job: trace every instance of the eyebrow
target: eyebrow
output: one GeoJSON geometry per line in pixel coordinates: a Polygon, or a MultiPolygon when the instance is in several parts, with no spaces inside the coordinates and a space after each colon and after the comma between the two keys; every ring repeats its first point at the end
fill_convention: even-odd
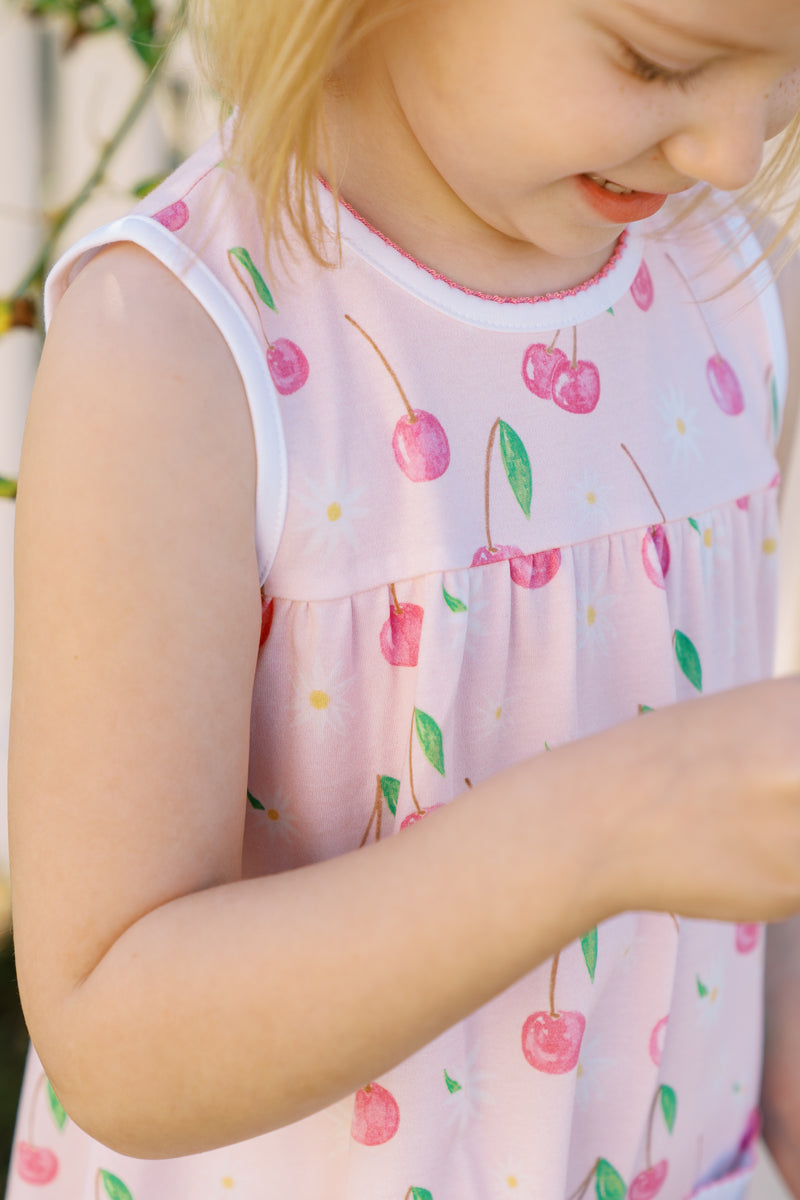
{"type": "Polygon", "coordinates": [[[713,48],[736,52],[746,51],[752,52],[762,48],[753,44],[720,37],[718,33],[688,26],[672,19],[665,14],[659,14],[628,0],[619,0],[619,7],[628,11],[667,32],[675,33],[689,40],[707,45],[713,48]]]}

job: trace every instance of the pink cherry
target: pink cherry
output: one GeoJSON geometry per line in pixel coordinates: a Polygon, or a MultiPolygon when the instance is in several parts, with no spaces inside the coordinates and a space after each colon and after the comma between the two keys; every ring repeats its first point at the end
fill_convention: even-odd
{"type": "Polygon", "coordinates": [[[376,1083],[372,1083],[356,1093],[353,1119],[351,1129],[353,1139],[363,1145],[374,1146],[388,1142],[396,1133],[399,1125],[400,1115],[397,1103],[389,1091],[376,1083]]]}
{"type": "Polygon", "coordinates": [[[511,545],[499,545],[490,550],[486,545],[480,548],[475,552],[470,566],[475,567],[508,560],[522,556],[523,552],[519,547],[511,545]]]}
{"type": "Polygon", "coordinates": [[[586,1023],[585,1018],[580,1012],[563,1012],[555,1015],[542,1011],[528,1017],[522,1029],[522,1049],[527,1062],[536,1069],[549,1074],[561,1074],[571,1071],[577,1064],[586,1023]]]}
{"type": "Polygon", "coordinates": [[[736,504],[738,508],[743,511],[748,511],[749,507],[750,499],[749,495],[746,495],[738,498],[737,497],[736,504]]]}
{"type": "Polygon", "coordinates": [[[742,954],[747,954],[752,952],[758,945],[760,937],[761,926],[756,923],[741,923],[736,925],[736,950],[742,954]]]}
{"type": "Polygon", "coordinates": [[[422,410],[413,410],[413,420],[406,414],[398,421],[394,433],[392,444],[396,460],[402,471],[414,482],[430,481],[440,477],[448,468],[450,460],[450,448],[444,429],[436,417],[422,410]]]}
{"type": "Polygon", "coordinates": [[[648,311],[654,301],[654,293],[652,277],[646,264],[643,260],[631,286],[632,297],[637,306],[643,311],[648,311]]]}
{"type": "Polygon", "coordinates": [[[638,1174],[633,1180],[628,1191],[627,1200],[651,1200],[660,1190],[666,1179],[668,1171],[668,1163],[665,1159],[655,1165],[638,1174]]]}
{"type": "Polygon", "coordinates": [[[557,548],[551,550],[539,552],[529,555],[520,555],[510,559],[510,572],[512,581],[521,587],[531,589],[539,588],[545,586],[557,573],[561,564],[561,550],[557,548]]]}
{"type": "Polygon", "coordinates": [[[737,415],[744,410],[745,404],[740,384],[735,372],[729,363],[720,354],[716,354],[708,360],[706,369],[708,381],[714,398],[720,409],[727,415],[737,415]]]}
{"type": "Polygon", "coordinates": [[[16,1158],[16,1171],[20,1178],[27,1183],[37,1185],[45,1185],[51,1182],[58,1174],[59,1164],[56,1156],[49,1148],[33,1146],[21,1140],[17,1145],[16,1158]]]}
{"type": "Polygon", "coordinates": [[[556,348],[552,349],[540,343],[530,345],[525,352],[522,369],[522,377],[529,390],[534,394],[543,399],[552,399],[553,377],[557,368],[568,362],[567,357],[562,351],[556,348]]]}
{"type": "Polygon", "coordinates": [[[160,223],[171,232],[177,232],[187,224],[190,214],[188,206],[184,200],[180,199],[154,214],[154,219],[160,223]]]}
{"type": "Polygon", "coordinates": [[[424,612],[423,608],[417,605],[407,603],[402,605],[399,613],[391,606],[389,617],[383,625],[380,635],[380,644],[383,655],[390,664],[395,665],[416,666],[418,662],[422,624],[424,612]]]}
{"type": "Polygon", "coordinates": [[[282,395],[294,393],[304,385],[309,375],[309,364],[302,350],[293,342],[287,339],[279,338],[269,346],[267,353],[267,364],[277,391],[282,395]]]}
{"type": "Polygon", "coordinates": [[[574,367],[567,361],[559,365],[554,373],[552,388],[552,398],[557,405],[566,411],[583,414],[593,411],[599,401],[600,393],[600,378],[598,369],[594,363],[582,359],[574,367]]]}
{"type": "Polygon", "coordinates": [[[430,812],[445,806],[439,803],[431,806],[420,811],[414,810],[402,821],[400,828],[401,830],[411,826],[424,818],[430,812]]]}
{"type": "Polygon", "coordinates": [[[670,549],[664,525],[654,525],[647,530],[642,543],[642,558],[645,572],[652,583],[661,589],[665,588],[664,579],[669,569],[670,561],[670,549]]]}
{"type": "Polygon", "coordinates": [[[758,1140],[761,1134],[762,1126],[762,1120],[759,1108],[754,1108],[750,1112],[745,1130],[740,1141],[739,1148],[740,1154],[746,1154],[752,1151],[754,1145],[758,1140]]]}
{"type": "Polygon", "coordinates": [[[669,1017],[665,1016],[656,1024],[651,1034],[649,1046],[650,1057],[656,1066],[660,1065],[669,1017]]]}

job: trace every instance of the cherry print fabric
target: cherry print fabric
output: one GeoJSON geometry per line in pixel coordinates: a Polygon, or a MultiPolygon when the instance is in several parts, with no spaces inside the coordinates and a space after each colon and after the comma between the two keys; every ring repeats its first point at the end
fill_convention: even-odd
{"type": "MultiPolygon", "coordinates": [[[[752,254],[711,199],[703,225],[655,218],[627,232],[605,272],[567,295],[505,303],[456,288],[412,261],[342,207],[343,264],[323,271],[300,254],[291,274],[265,263],[254,199],[214,138],[123,220],[73,247],[48,281],[48,314],[92,252],[111,241],[136,240],[181,275],[223,330],[242,371],[252,412],[260,471],[255,536],[262,568],[262,638],[254,690],[244,860],[247,876],[291,870],[393,835],[508,764],[669,704],[768,676],[772,668],[778,539],[776,443],[783,396],[786,355],[773,287],[757,274],[720,296],[752,254]]],[[[761,1060],[763,929],[639,912],[606,921],[386,1075],[306,1121],[224,1150],[172,1161],[143,1162],[116,1155],[86,1137],[63,1112],[32,1051],[21,1101],[8,1198],[247,1200],[651,1200],[741,1200],[753,1168],[761,1060]]],[[[406,906],[413,927],[414,897],[383,898],[406,906]]]]}

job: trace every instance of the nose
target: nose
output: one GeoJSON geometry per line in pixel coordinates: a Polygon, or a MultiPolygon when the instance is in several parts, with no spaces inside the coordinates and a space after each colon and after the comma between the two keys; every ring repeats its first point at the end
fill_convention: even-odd
{"type": "Polygon", "coordinates": [[[705,97],[705,103],[699,100],[695,110],[681,126],[661,143],[661,152],[676,172],[685,177],[705,182],[722,191],[733,191],[744,187],[754,179],[762,164],[765,142],[768,136],[769,97],[761,89],[758,97],[738,97],[734,102],[719,95],[705,97]]]}

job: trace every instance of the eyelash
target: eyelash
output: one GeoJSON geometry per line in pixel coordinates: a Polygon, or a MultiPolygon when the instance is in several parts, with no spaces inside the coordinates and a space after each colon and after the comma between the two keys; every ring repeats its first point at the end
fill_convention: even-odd
{"type": "Polygon", "coordinates": [[[659,65],[643,57],[630,46],[623,44],[623,50],[630,70],[637,78],[646,83],[658,82],[668,86],[674,86],[685,90],[689,87],[699,73],[702,68],[694,68],[684,71],[676,71],[659,65]]]}

